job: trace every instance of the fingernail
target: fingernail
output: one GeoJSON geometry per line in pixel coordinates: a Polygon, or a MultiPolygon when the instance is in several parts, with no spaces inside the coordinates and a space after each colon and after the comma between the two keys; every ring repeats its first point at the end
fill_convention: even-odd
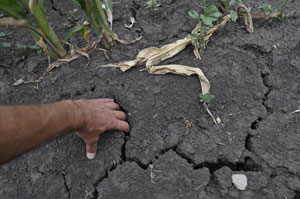
{"type": "Polygon", "coordinates": [[[94,158],[96,154],[94,153],[89,153],[88,151],[87,156],[87,158],[90,159],[94,159],[94,158]]]}

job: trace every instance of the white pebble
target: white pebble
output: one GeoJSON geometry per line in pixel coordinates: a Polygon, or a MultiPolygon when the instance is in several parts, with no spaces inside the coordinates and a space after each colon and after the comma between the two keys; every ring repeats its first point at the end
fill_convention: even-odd
{"type": "Polygon", "coordinates": [[[239,190],[246,190],[247,184],[247,176],[243,174],[233,174],[231,178],[232,178],[232,181],[235,187],[239,190]]]}

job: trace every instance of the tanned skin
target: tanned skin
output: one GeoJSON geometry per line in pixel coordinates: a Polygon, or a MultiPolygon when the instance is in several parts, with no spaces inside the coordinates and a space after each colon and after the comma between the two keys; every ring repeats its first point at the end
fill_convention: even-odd
{"type": "Polygon", "coordinates": [[[120,111],[120,107],[111,99],[100,99],[96,100],[91,100],[63,101],[52,104],[42,105],[16,106],[0,106],[0,165],[20,155],[49,140],[67,133],[75,131],[78,136],[86,143],[86,154],[89,159],[93,159],[95,157],[97,149],[97,143],[101,134],[108,130],[118,130],[126,132],[130,131],[129,125],[126,121],[126,116],[124,112],[120,111]]]}

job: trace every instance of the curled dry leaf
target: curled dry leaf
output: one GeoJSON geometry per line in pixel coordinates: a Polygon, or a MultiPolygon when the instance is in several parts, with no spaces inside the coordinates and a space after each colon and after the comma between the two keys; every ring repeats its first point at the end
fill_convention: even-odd
{"type": "Polygon", "coordinates": [[[40,46],[43,50],[45,52],[46,52],[47,55],[50,56],[48,53],[47,47],[42,37],[40,37],[40,40],[35,43],[40,46]]]}
{"type": "Polygon", "coordinates": [[[152,47],[147,48],[141,51],[137,56],[135,60],[120,62],[120,63],[105,65],[101,67],[118,67],[124,72],[133,67],[139,65],[146,64],[147,71],[151,74],[162,74],[171,73],[179,75],[189,76],[194,74],[198,76],[201,85],[202,91],[205,94],[209,92],[210,88],[210,84],[208,80],[205,76],[201,69],[182,65],[172,65],[154,66],[165,60],[174,56],[183,50],[192,40],[185,38],[185,39],[179,40],[174,43],[165,45],[160,48],[152,47]]]}
{"type": "Polygon", "coordinates": [[[239,17],[244,17],[245,19],[245,23],[247,27],[247,29],[250,33],[254,32],[254,27],[253,25],[252,16],[249,9],[244,5],[240,5],[239,7],[238,5],[237,12],[239,17]]]}
{"type": "Polygon", "coordinates": [[[129,41],[123,40],[118,38],[117,34],[116,36],[116,40],[120,43],[125,44],[123,45],[128,45],[136,42],[142,39],[142,36],[139,37],[133,40],[129,41]]]}
{"type": "Polygon", "coordinates": [[[146,65],[147,69],[150,66],[156,65],[156,64],[160,63],[160,62],[172,57],[179,53],[184,49],[185,49],[188,44],[190,44],[191,40],[186,38],[185,39],[179,40],[174,43],[165,45],[158,49],[155,49],[156,53],[147,60],[146,65]]]}
{"type": "MultiPolygon", "coordinates": [[[[178,65],[174,64],[170,65],[154,66],[165,60],[174,56],[183,50],[187,45],[191,43],[191,39],[184,38],[186,39],[179,40],[174,43],[162,46],[161,48],[151,47],[145,49],[140,52],[135,60],[121,62],[119,63],[106,65],[101,67],[118,67],[124,72],[129,69],[135,66],[146,64],[147,69],[150,74],[163,75],[161,74],[171,73],[184,76],[197,75],[200,81],[201,90],[203,94],[209,93],[210,87],[210,83],[204,74],[201,69],[182,65],[178,65]]],[[[216,125],[218,122],[209,109],[206,103],[202,103],[216,125]]]]}
{"type": "Polygon", "coordinates": [[[44,79],[47,74],[55,68],[57,68],[61,66],[62,64],[71,62],[72,61],[76,59],[81,55],[77,54],[74,54],[68,58],[63,59],[59,59],[54,62],[50,64],[46,70],[40,78],[36,80],[29,81],[23,82],[27,84],[28,83],[39,83],[44,79]]]}
{"type": "MultiPolygon", "coordinates": [[[[75,60],[80,57],[80,54],[88,59],[88,63],[87,66],[90,62],[90,60],[89,53],[93,52],[95,50],[100,50],[104,51],[106,50],[96,48],[98,44],[101,40],[101,37],[99,37],[96,41],[89,43],[87,47],[80,49],[75,49],[71,44],[67,43],[66,44],[70,45],[70,55],[63,59],[59,59],[49,65],[46,70],[40,78],[36,80],[23,82],[26,83],[38,83],[42,81],[48,73],[54,69],[59,67],[63,64],[71,62],[74,60],[75,60]]],[[[43,42],[41,39],[39,45],[41,45],[43,48],[43,42]]]]}
{"type": "Polygon", "coordinates": [[[34,13],[34,0],[29,0],[29,9],[31,14],[33,15],[34,13]]]}
{"type": "Polygon", "coordinates": [[[174,65],[169,65],[155,66],[149,67],[148,70],[150,74],[164,74],[171,73],[184,76],[197,75],[200,81],[200,83],[203,95],[204,94],[209,93],[210,87],[210,83],[204,74],[201,69],[187,66],[172,64],[174,65]]]}
{"type": "MultiPolygon", "coordinates": [[[[135,66],[139,66],[140,65],[145,64],[147,69],[150,74],[162,74],[171,73],[179,75],[189,76],[194,74],[197,75],[200,81],[201,89],[203,94],[209,93],[210,87],[210,83],[201,70],[202,69],[181,65],[172,64],[174,65],[169,65],[155,66],[163,61],[176,55],[186,48],[186,46],[190,44],[192,40],[188,38],[184,38],[173,43],[165,45],[160,48],[154,47],[150,47],[142,50],[137,56],[135,60],[125,61],[118,63],[109,64],[100,66],[101,67],[118,67],[124,72],[135,66]]],[[[213,33],[217,31],[220,27],[224,26],[230,19],[232,15],[226,15],[219,24],[208,30],[204,38],[204,40],[208,42],[213,33]]],[[[203,103],[206,110],[213,120],[215,124],[220,124],[221,122],[220,118],[216,118],[209,109],[207,104],[203,103]]],[[[194,30],[196,33],[200,27],[198,25],[194,30]]],[[[200,59],[200,54],[198,51],[198,56],[200,59]]]]}
{"type": "Polygon", "coordinates": [[[192,40],[184,38],[186,39],[179,40],[174,43],[163,46],[161,48],[151,47],[144,49],[138,54],[136,59],[135,60],[125,61],[119,63],[115,63],[101,66],[102,67],[117,67],[119,68],[124,72],[133,67],[139,65],[146,64],[146,66],[151,66],[155,64],[157,64],[161,61],[165,60],[177,54],[183,50],[190,42],[192,40]]]}
{"type": "Polygon", "coordinates": [[[300,113],[300,108],[299,110],[294,111],[290,114],[300,113]]]}
{"type": "Polygon", "coordinates": [[[88,60],[87,66],[88,65],[90,64],[90,57],[88,53],[81,49],[77,49],[79,50],[75,50],[75,52],[87,58],[88,60]]]}
{"type": "Polygon", "coordinates": [[[134,17],[130,17],[130,24],[129,25],[125,24],[124,26],[127,28],[131,29],[136,22],[134,17]]]}
{"type": "Polygon", "coordinates": [[[207,31],[207,33],[204,39],[205,40],[207,40],[208,42],[209,39],[213,34],[214,33],[221,27],[225,25],[226,25],[227,22],[231,19],[231,15],[229,14],[225,16],[220,23],[216,25],[207,31]]]}

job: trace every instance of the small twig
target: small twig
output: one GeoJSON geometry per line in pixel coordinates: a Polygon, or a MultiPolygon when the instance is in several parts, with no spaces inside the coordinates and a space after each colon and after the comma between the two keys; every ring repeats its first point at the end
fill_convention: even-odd
{"type": "Polygon", "coordinates": [[[197,186],[199,187],[194,188],[194,190],[197,190],[203,187],[202,183],[201,185],[197,186]]]}
{"type": "Polygon", "coordinates": [[[217,121],[217,119],[212,113],[208,107],[208,104],[205,102],[203,102],[203,106],[204,106],[207,112],[210,116],[215,124],[219,125],[220,122],[217,121]]]}
{"type": "Polygon", "coordinates": [[[291,113],[289,114],[291,115],[297,113],[299,113],[300,112],[300,108],[299,110],[294,111],[291,113]]]}

